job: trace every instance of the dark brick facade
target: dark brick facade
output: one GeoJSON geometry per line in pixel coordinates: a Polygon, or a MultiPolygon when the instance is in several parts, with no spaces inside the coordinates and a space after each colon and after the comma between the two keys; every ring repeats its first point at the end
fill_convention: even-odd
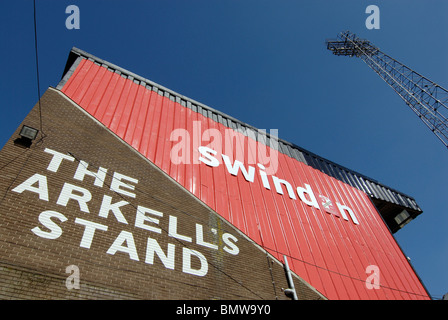
{"type": "MultiPolygon", "coordinates": [[[[238,300],[254,299],[281,300],[289,299],[281,290],[288,287],[283,264],[273,258],[159,169],[87,114],[57,90],[49,88],[41,100],[43,141],[39,135],[28,150],[14,144],[21,126],[15,132],[0,153],[0,299],[181,299],[196,300],[215,299],[238,300]],[[80,288],[68,290],[65,280],[72,275],[65,270],[70,265],[78,266],[80,273],[80,288]],[[167,256],[162,260],[159,249],[167,256]],[[46,213],[50,220],[43,219],[46,213]]],[[[326,299],[294,274],[295,285],[299,299],[326,299]]],[[[39,109],[37,104],[22,123],[40,129],[39,109]]]]}

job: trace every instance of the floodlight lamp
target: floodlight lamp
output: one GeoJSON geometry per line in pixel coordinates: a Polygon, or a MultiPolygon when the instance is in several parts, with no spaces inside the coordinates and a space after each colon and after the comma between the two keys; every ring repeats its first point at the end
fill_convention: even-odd
{"type": "Polygon", "coordinates": [[[15,139],[14,142],[15,145],[24,148],[29,148],[31,145],[33,140],[35,140],[39,131],[39,130],[36,129],[25,125],[24,124],[19,133],[20,138],[15,139]]]}
{"type": "Polygon", "coordinates": [[[27,138],[25,139],[33,140],[36,138],[39,131],[37,129],[24,125],[23,126],[19,134],[22,138],[27,138]]]}

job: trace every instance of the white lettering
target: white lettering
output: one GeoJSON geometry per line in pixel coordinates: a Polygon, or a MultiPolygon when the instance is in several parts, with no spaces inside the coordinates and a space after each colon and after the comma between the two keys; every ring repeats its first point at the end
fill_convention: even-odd
{"type": "Polygon", "coordinates": [[[38,236],[47,239],[55,239],[59,238],[62,234],[62,229],[55,223],[50,219],[55,218],[63,222],[67,221],[67,218],[62,214],[55,211],[45,211],[40,214],[38,219],[40,223],[51,231],[44,231],[39,227],[34,227],[31,231],[38,236]]]}
{"type": "Polygon", "coordinates": [[[279,179],[278,177],[274,176],[272,176],[272,180],[273,180],[276,191],[278,193],[283,195],[283,190],[281,186],[281,184],[285,185],[286,186],[289,197],[293,199],[296,199],[296,197],[293,189],[290,183],[285,180],[279,179]]]}
{"type": "MultiPolygon", "coordinates": [[[[291,184],[286,180],[281,179],[275,176],[271,176],[277,193],[283,195],[284,193],[283,187],[286,187],[288,194],[291,199],[296,199],[296,192],[302,202],[319,210],[321,209],[310,185],[305,183],[305,187],[297,187],[295,192],[291,184]]],[[[221,154],[222,158],[229,173],[234,176],[237,176],[239,171],[241,171],[246,181],[254,182],[255,168],[249,165],[247,170],[242,162],[235,160],[233,166],[230,159],[226,154],[221,154]]],[[[205,158],[199,157],[200,161],[210,166],[215,167],[219,166],[219,161],[213,156],[218,153],[212,149],[205,147],[199,147],[198,150],[205,158]]],[[[271,189],[265,165],[258,163],[259,173],[263,187],[269,190],[271,189]]],[[[344,211],[348,212],[352,220],[356,224],[360,224],[350,207],[338,204],[339,210],[346,221],[348,218],[344,211]]],[[[324,209],[329,213],[333,214],[339,217],[339,215],[336,210],[331,211],[333,201],[326,197],[327,201],[325,203],[324,209]]],[[[321,194],[320,198],[324,198],[321,194]]]]}
{"type": "Polygon", "coordinates": [[[53,150],[46,147],[44,151],[53,155],[53,157],[47,169],[48,170],[52,172],[57,172],[61,163],[63,159],[74,162],[72,161],[76,160],[72,157],[53,150]]]}
{"type": "Polygon", "coordinates": [[[267,177],[267,173],[263,170],[267,170],[266,169],[263,164],[257,164],[260,170],[259,169],[259,173],[261,177],[263,185],[266,189],[270,190],[270,185],[267,177]]]}
{"type": "Polygon", "coordinates": [[[159,258],[162,262],[164,264],[165,268],[174,270],[175,264],[175,244],[167,244],[167,254],[165,254],[156,240],[148,237],[147,242],[147,248],[145,262],[149,264],[154,264],[154,253],[156,253],[159,258]]]}
{"type": "Polygon", "coordinates": [[[310,206],[314,206],[315,208],[319,209],[319,206],[316,197],[315,197],[310,185],[306,184],[305,183],[305,188],[301,187],[297,187],[297,193],[300,199],[306,204],[310,206]],[[308,197],[306,196],[307,194],[308,196],[308,197]]]}
{"type": "Polygon", "coordinates": [[[109,249],[108,248],[107,254],[109,254],[113,255],[118,251],[126,253],[128,253],[131,259],[136,261],[140,261],[139,260],[134,240],[133,235],[132,233],[123,230],[116,239],[109,249]],[[126,241],[127,246],[123,246],[123,245],[126,241]]]}
{"type": "Polygon", "coordinates": [[[235,161],[232,167],[232,165],[229,157],[223,154],[222,153],[222,157],[229,173],[235,176],[239,175],[238,174],[239,169],[240,169],[244,177],[247,181],[252,182],[254,181],[254,178],[255,168],[251,166],[248,166],[248,171],[247,171],[241,161],[235,160],[235,161]]]}
{"type": "Polygon", "coordinates": [[[85,226],[84,232],[80,243],[80,247],[90,249],[96,229],[97,230],[107,231],[108,227],[104,225],[86,220],[80,218],[76,218],[74,223],[80,224],[85,226]]]}
{"type": "Polygon", "coordinates": [[[113,177],[112,182],[110,188],[111,190],[121,194],[124,195],[134,198],[136,197],[135,193],[130,192],[121,188],[123,188],[131,190],[135,190],[135,186],[124,182],[121,180],[126,180],[133,183],[137,184],[138,180],[119,173],[115,171],[113,177]]]}
{"type": "Polygon", "coordinates": [[[216,151],[207,147],[202,147],[202,146],[198,148],[199,152],[206,158],[200,157],[199,156],[199,160],[209,166],[214,167],[220,166],[219,165],[219,160],[214,157],[211,155],[215,155],[218,153],[216,151]]]}
{"type": "Polygon", "coordinates": [[[184,247],[183,250],[183,261],[182,272],[190,274],[200,276],[204,276],[207,274],[208,270],[208,265],[207,260],[204,255],[197,251],[184,247]],[[199,269],[196,269],[192,268],[191,261],[191,256],[196,256],[199,260],[200,261],[200,265],[199,269]]]}
{"type": "Polygon", "coordinates": [[[207,318],[208,315],[211,307],[190,307],[183,304],[183,307],[177,307],[176,314],[179,315],[200,315],[205,318],[207,318]]]}
{"type": "Polygon", "coordinates": [[[158,211],[143,207],[144,206],[138,206],[137,209],[135,222],[135,226],[149,231],[155,232],[160,234],[161,233],[161,229],[153,226],[150,226],[144,223],[146,221],[159,225],[159,220],[155,218],[146,216],[146,213],[160,217],[164,216],[162,215],[164,214],[158,211]]]}
{"type": "Polygon", "coordinates": [[[100,217],[107,218],[110,211],[112,211],[112,212],[116,218],[120,223],[128,224],[120,209],[123,206],[129,204],[129,203],[123,200],[119,202],[112,204],[112,197],[105,195],[104,194],[102,203],[100,208],[99,215],[100,217]]]}
{"type": "Polygon", "coordinates": [[[196,238],[197,244],[213,249],[218,249],[218,246],[215,244],[209,243],[204,241],[203,236],[203,229],[202,225],[198,224],[196,224],[196,238]]]}
{"type": "Polygon", "coordinates": [[[169,228],[168,232],[169,236],[176,238],[180,240],[189,241],[187,242],[192,242],[192,238],[187,236],[181,235],[177,233],[177,217],[169,215],[169,228]]]}
{"type": "MultiPolygon", "coordinates": [[[[203,225],[195,224],[195,236],[196,244],[217,251],[220,247],[226,252],[233,255],[239,254],[239,249],[236,245],[237,238],[225,232],[222,236],[222,241],[218,241],[218,233],[216,229],[207,230],[213,234],[206,238],[203,225]]],[[[60,224],[67,221],[67,217],[58,212],[48,210],[40,213],[38,220],[41,224],[31,229],[32,233],[39,237],[52,240],[60,238],[63,233],[60,224]]],[[[81,212],[89,213],[89,203],[92,199],[92,194],[88,189],[65,182],[62,186],[56,204],[67,207],[71,200],[75,201],[81,212]]],[[[175,245],[168,243],[166,249],[162,249],[157,240],[147,237],[145,264],[154,264],[155,254],[167,269],[175,269],[175,245]]],[[[208,271],[208,265],[206,257],[200,252],[189,248],[182,248],[182,272],[198,276],[205,276],[208,271]]],[[[159,219],[164,217],[164,213],[139,205],[135,217],[135,227],[162,235],[162,230],[159,219]]],[[[139,256],[132,232],[122,230],[105,253],[115,255],[118,251],[129,255],[131,260],[139,261],[139,256]]],[[[29,191],[37,194],[41,200],[49,201],[47,176],[35,174],[12,190],[18,193],[29,191]]],[[[84,226],[79,244],[81,248],[90,249],[93,243],[96,230],[107,232],[109,226],[76,217],[73,223],[84,226]]],[[[98,213],[100,217],[107,219],[111,211],[119,223],[128,224],[122,209],[130,203],[126,201],[113,202],[112,196],[104,195],[98,213]]],[[[97,170],[89,170],[87,161],[79,160],[74,176],[75,180],[85,182],[86,175],[94,178],[93,184],[98,187],[103,187],[107,169],[101,167],[97,170]]],[[[115,172],[110,190],[135,198],[134,188],[138,180],[115,172]]],[[[46,170],[57,173],[64,159],[72,162],[76,159],[66,155],[47,148],[46,152],[53,156],[46,170]]],[[[168,215],[168,236],[187,242],[193,242],[193,237],[178,233],[178,217],[168,215]]],[[[228,166],[228,169],[236,174],[241,170],[247,181],[253,181],[255,168],[249,167],[248,172],[239,161],[233,165],[228,166]]],[[[73,271],[73,274],[68,277],[66,283],[68,289],[72,289],[79,285],[79,269],[71,268],[77,266],[68,266],[67,273],[73,271]]],[[[214,165],[219,165],[218,160],[212,155],[217,154],[214,150],[204,147],[201,152],[204,156],[201,161],[214,165]]],[[[104,238],[96,240],[102,246],[104,238]]]]}
{"type": "Polygon", "coordinates": [[[93,172],[88,170],[88,165],[89,164],[84,161],[82,159],[78,165],[74,178],[76,180],[83,181],[83,180],[86,174],[95,178],[94,186],[103,187],[104,182],[106,177],[107,169],[100,167],[97,172],[93,172]]]}
{"type": "Polygon", "coordinates": [[[342,205],[338,203],[336,203],[341,214],[344,220],[348,220],[348,218],[344,211],[346,211],[348,212],[353,222],[353,223],[358,225],[359,223],[351,208],[350,208],[347,206],[342,205]]]}
{"type": "Polygon", "coordinates": [[[236,237],[231,234],[227,233],[224,233],[222,237],[223,242],[227,245],[222,249],[232,255],[238,255],[239,251],[239,248],[232,242],[237,242],[238,240],[236,237]]]}
{"type": "Polygon", "coordinates": [[[58,205],[67,206],[69,200],[71,199],[77,201],[79,205],[81,211],[89,213],[89,209],[86,203],[91,200],[92,196],[90,192],[86,189],[67,183],[65,183],[58,198],[57,203],[58,205]],[[72,193],[76,192],[80,194],[72,193]]]}
{"type": "Polygon", "coordinates": [[[11,190],[14,192],[21,193],[26,190],[32,192],[36,193],[40,196],[39,197],[40,200],[49,201],[48,191],[47,180],[46,176],[38,174],[35,174],[29,178],[25,181],[13,189],[11,190]],[[34,183],[38,183],[37,187],[33,187],[34,183]]]}

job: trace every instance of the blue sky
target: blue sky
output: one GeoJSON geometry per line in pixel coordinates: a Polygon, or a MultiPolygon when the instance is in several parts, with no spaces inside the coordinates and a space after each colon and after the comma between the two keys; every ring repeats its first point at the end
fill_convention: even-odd
{"type": "MultiPolygon", "coordinates": [[[[448,2],[443,0],[397,0],[393,1],[333,0],[284,0],[276,1],[254,0],[156,0],[93,0],[87,1],[37,0],[37,27],[41,95],[50,86],[56,86],[62,74],[69,51],[74,46],[232,116],[261,129],[278,129],[279,137],[368,176],[414,197],[425,212],[394,235],[433,297],[439,300],[448,290],[448,241],[446,234],[448,223],[446,200],[448,194],[448,151],[389,87],[360,59],[334,56],[325,48],[325,39],[336,37],[340,31],[349,30],[371,41],[386,53],[444,87],[448,87],[448,2]],[[74,4],[80,8],[80,30],[68,30],[65,25],[67,6],[74,4]],[[380,30],[368,30],[364,24],[368,16],[365,12],[367,5],[377,5],[380,10],[380,30]]],[[[34,49],[33,4],[31,0],[5,1],[0,2],[1,61],[0,92],[2,99],[0,125],[0,146],[4,144],[38,99],[34,49]]]]}

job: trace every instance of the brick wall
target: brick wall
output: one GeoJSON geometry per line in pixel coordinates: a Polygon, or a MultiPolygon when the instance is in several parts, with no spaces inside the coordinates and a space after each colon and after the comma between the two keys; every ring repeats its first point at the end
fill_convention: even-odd
{"type": "MultiPolygon", "coordinates": [[[[41,100],[43,141],[40,135],[28,149],[13,144],[21,127],[15,132],[0,153],[0,299],[264,299],[289,299],[281,290],[288,287],[283,266],[164,173],[84,112],[57,90],[49,88],[41,100]],[[66,279],[73,275],[65,270],[72,264],[79,269],[80,288],[69,290],[66,286],[66,279]]],[[[294,275],[295,285],[300,299],[325,299],[318,293],[294,275]]],[[[37,104],[22,123],[40,129],[39,108],[37,104]]]]}

